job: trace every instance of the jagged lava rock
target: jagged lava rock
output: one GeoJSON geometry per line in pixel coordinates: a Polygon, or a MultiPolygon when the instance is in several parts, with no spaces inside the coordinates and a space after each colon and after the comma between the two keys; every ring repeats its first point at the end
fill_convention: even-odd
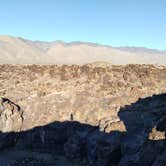
{"type": "Polygon", "coordinates": [[[6,141],[7,143],[16,140],[13,146],[17,149],[34,151],[40,153],[61,153],[71,160],[76,158],[82,160],[86,159],[88,164],[100,166],[117,165],[156,165],[164,161],[165,151],[165,139],[166,85],[166,68],[162,66],[142,65],[108,66],[97,67],[90,64],[89,65],[79,66],[75,65],[69,66],[65,65],[61,66],[20,65],[0,65],[0,84],[2,88],[0,94],[8,98],[16,103],[20,106],[22,113],[18,111],[11,112],[7,110],[2,112],[0,122],[2,132],[22,132],[19,136],[15,134],[11,137],[4,138],[12,138],[12,141],[6,141]],[[3,120],[8,116],[7,121],[3,120]]]}
{"type": "Polygon", "coordinates": [[[17,138],[17,134],[14,133],[18,132],[18,134],[21,130],[23,120],[22,115],[22,113],[19,106],[14,103],[8,99],[4,98],[0,98],[0,109],[1,107],[0,114],[0,149],[2,149],[6,147],[10,146],[15,142],[17,138]]]}

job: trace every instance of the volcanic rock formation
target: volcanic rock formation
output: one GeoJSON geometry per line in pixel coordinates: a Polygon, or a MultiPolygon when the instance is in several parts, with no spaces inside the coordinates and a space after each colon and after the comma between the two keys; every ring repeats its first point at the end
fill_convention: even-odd
{"type": "Polygon", "coordinates": [[[0,138],[1,142],[0,147],[0,156],[1,166],[9,165],[14,166],[51,165],[49,166],[59,165],[104,166],[116,165],[125,166],[148,166],[164,166],[166,159],[166,147],[165,143],[166,121],[166,68],[146,65],[108,66],[100,66],[89,65],[79,66],[75,65],[71,66],[44,66],[28,65],[24,66],[10,65],[1,65],[0,72],[1,95],[7,97],[1,99],[1,107],[0,124],[1,129],[0,138]]]}

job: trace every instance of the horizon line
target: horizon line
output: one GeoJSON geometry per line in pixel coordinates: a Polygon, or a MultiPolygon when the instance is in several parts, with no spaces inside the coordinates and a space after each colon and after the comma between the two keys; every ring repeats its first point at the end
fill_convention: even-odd
{"type": "Polygon", "coordinates": [[[56,40],[48,40],[32,39],[28,38],[23,36],[24,37],[15,35],[4,34],[0,34],[0,36],[6,36],[14,38],[16,38],[29,41],[34,42],[39,42],[54,43],[62,43],[66,45],[70,45],[75,43],[76,44],[85,44],[93,46],[99,46],[111,48],[122,49],[128,48],[130,49],[134,48],[139,49],[145,49],[153,51],[162,52],[166,52],[166,49],[150,48],[152,47],[143,46],[139,45],[141,46],[128,45],[124,45],[114,46],[110,44],[106,44],[97,42],[87,41],[77,40],[67,41],[58,39],[56,40]]]}

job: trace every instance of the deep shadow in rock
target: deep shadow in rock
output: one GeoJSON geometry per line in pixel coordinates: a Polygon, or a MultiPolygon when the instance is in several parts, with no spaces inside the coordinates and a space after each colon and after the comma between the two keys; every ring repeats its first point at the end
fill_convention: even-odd
{"type": "Polygon", "coordinates": [[[155,95],[151,97],[148,97],[144,99],[139,99],[137,102],[120,109],[118,116],[120,117],[121,121],[123,121],[126,128],[126,132],[125,132],[122,140],[121,145],[122,158],[119,165],[123,166],[130,165],[135,166],[133,165],[142,166],[156,165],[160,165],[164,166],[166,161],[166,158],[164,157],[166,154],[165,133],[166,129],[166,94],[163,94],[159,95],[155,95]],[[158,160],[158,158],[162,158],[163,161],[160,164],[159,162],[155,164],[156,160],[158,160]],[[161,157],[163,154],[163,158],[161,157]]]}
{"type": "MultiPolygon", "coordinates": [[[[55,122],[47,125],[34,128],[30,130],[18,133],[1,133],[0,136],[2,144],[1,146],[1,150],[9,149],[19,152],[21,151],[24,152],[26,151],[33,152],[40,154],[46,154],[59,155],[64,156],[70,160],[74,160],[85,161],[81,165],[108,165],[111,163],[117,165],[121,157],[120,142],[121,133],[117,131],[118,132],[113,132],[109,134],[99,131],[98,127],[93,126],[73,121],[66,121],[64,122],[55,122]]],[[[15,160],[19,160],[19,156],[17,156],[15,160]]],[[[33,156],[35,161],[36,157],[33,156]]],[[[21,159],[25,157],[24,155],[21,159]]]]}
{"type": "Polygon", "coordinates": [[[107,133],[100,131],[98,126],[93,126],[86,124],[82,124],[75,121],[55,122],[42,126],[36,127],[30,130],[17,133],[12,132],[8,133],[0,133],[0,143],[1,155],[0,153],[1,166],[5,166],[7,162],[12,166],[19,165],[27,166],[38,165],[42,166],[47,165],[53,166],[56,165],[66,165],[63,163],[57,163],[56,156],[65,156],[67,166],[74,165],[74,163],[67,163],[67,161],[72,161],[76,160],[79,161],[79,165],[102,166],[114,166],[118,165],[125,166],[144,166],[149,165],[158,166],[164,166],[166,159],[166,149],[165,140],[162,133],[166,131],[166,94],[162,94],[149,97],[144,99],[140,99],[135,103],[120,109],[118,115],[125,125],[126,129],[126,132],[114,131],[107,133]]]}

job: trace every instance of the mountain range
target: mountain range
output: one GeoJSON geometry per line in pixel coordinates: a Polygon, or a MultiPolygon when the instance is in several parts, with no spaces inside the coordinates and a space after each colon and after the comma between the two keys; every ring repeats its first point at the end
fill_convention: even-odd
{"type": "Polygon", "coordinates": [[[61,41],[48,42],[40,41],[33,41],[25,39],[18,37],[14,37],[6,35],[0,35],[0,64],[61,64],[78,64],[78,65],[90,63],[107,63],[116,65],[135,64],[151,64],[166,65],[166,51],[162,51],[150,49],[142,47],[114,47],[92,43],[84,42],[72,42],[68,43],[61,41]]]}

